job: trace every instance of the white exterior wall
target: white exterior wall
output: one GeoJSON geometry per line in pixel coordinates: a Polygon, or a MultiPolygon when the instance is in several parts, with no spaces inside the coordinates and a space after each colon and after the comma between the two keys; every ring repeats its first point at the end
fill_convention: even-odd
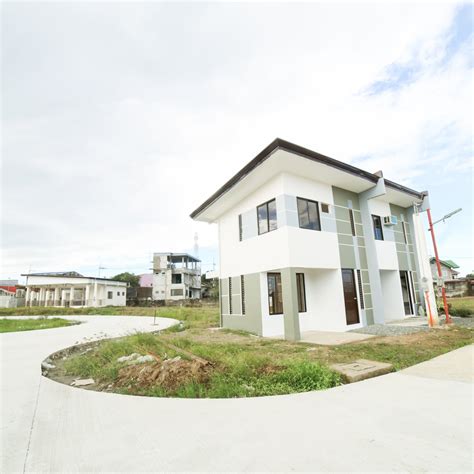
{"type": "Polygon", "coordinates": [[[401,287],[399,271],[384,271],[380,271],[382,290],[384,298],[384,313],[385,321],[398,320],[405,318],[405,312],[401,287]]]}
{"type": "MultiPolygon", "coordinates": [[[[266,272],[279,271],[284,268],[293,268],[305,274],[307,311],[299,315],[300,331],[317,330],[327,330],[342,331],[366,325],[365,312],[359,309],[360,324],[347,326],[342,283],[340,271],[341,266],[337,233],[329,226],[321,231],[306,230],[287,224],[293,217],[285,206],[285,196],[300,197],[334,206],[332,186],[288,173],[282,173],[262,184],[257,190],[241,200],[238,204],[217,219],[219,227],[220,278],[235,277],[241,275],[259,273],[261,281],[261,296],[262,330],[264,336],[281,336],[284,332],[283,315],[269,315],[268,306],[266,272]],[[239,215],[254,210],[256,219],[256,206],[276,198],[278,229],[260,235],[250,236],[239,242],[239,215]]],[[[375,198],[368,201],[369,212],[381,217],[384,241],[375,241],[375,245],[385,305],[385,321],[405,317],[397,253],[393,227],[383,225],[383,217],[391,215],[390,203],[375,198]]],[[[426,266],[431,282],[431,276],[424,238],[415,235],[418,260],[426,266]]],[[[321,221],[328,216],[320,212],[321,221]]],[[[373,238],[373,233],[364,238],[373,238]]],[[[434,301],[431,306],[436,311],[434,301]]]]}
{"type": "Polygon", "coordinates": [[[288,266],[288,257],[287,253],[288,245],[286,233],[283,228],[255,237],[239,241],[239,228],[238,215],[243,213],[265,202],[283,194],[283,186],[282,177],[278,176],[264,184],[257,190],[220,218],[218,222],[219,228],[220,270],[220,278],[251,273],[255,273],[288,266]]]}
{"type": "Polygon", "coordinates": [[[382,221],[382,226],[384,237],[384,241],[376,240],[375,242],[378,264],[380,270],[398,270],[399,268],[395,243],[391,226],[383,226],[383,217],[392,215],[389,203],[376,199],[371,199],[369,202],[369,213],[380,216],[382,221]]]}
{"type": "MultiPolygon", "coordinates": [[[[307,312],[303,313],[299,313],[300,329],[302,331],[318,330],[341,331],[348,329],[346,321],[345,306],[343,296],[342,278],[339,270],[310,270],[300,269],[305,275],[306,299],[307,312]]],[[[358,325],[350,325],[351,330],[358,325]]]]}
{"type": "Polygon", "coordinates": [[[278,197],[284,195],[301,197],[333,205],[332,186],[289,174],[280,174],[266,183],[219,219],[220,278],[245,274],[261,272],[290,267],[323,268],[340,268],[340,261],[338,247],[337,236],[336,232],[315,231],[284,225],[285,219],[278,197]],[[277,199],[277,216],[279,228],[267,233],[239,241],[239,215],[257,207],[258,205],[275,198],[277,199]]]}

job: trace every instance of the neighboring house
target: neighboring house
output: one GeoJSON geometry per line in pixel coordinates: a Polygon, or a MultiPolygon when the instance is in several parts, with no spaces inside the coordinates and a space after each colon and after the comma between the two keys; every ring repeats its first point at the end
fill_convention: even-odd
{"type": "Polygon", "coordinates": [[[201,296],[201,277],[200,260],[186,253],[154,253],[153,260],[153,300],[172,300],[199,299],[201,296]]]}
{"type": "Polygon", "coordinates": [[[21,275],[27,277],[26,290],[26,306],[92,307],[113,306],[125,306],[126,302],[126,295],[127,283],[104,278],[86,277],[76,272],[52,272],[50,273],[33,273],[21,275]]]}
{"type": "Polygon", "coordinates": [[[427,290],[434,313],[436,309],[424,232],[418,212],[429,206],[427,192],[418,192],[383,178],[382,173],[371,173],[277,138],[190,215],[193,219],[210,223],[217,223],[219,227],[221,323],[223,327],[246,330],[264,336],[284,336],[288,339],[298,340],[302,331],[317,330],[332,330],[341,331],[416,315],[427,290]],[[420,204],[415,211],[413,203],[420,204]]]}
{"type": "Polygon", "coordinates": [[[18,285],[18,280],[13,280],[0,280],[0,307],[4,308],[8,308],[24,306],[25,302],[25,288],[18,285]]]}
{"type": "MultiPolygon", "coordinates": [[[[442,273],[442,277],[443,281],[452,280],[458,277],[459,272],[454,269],[460,268],[456,263],[451,260],[440,260],[440,264],[442,273]]],[[[436,261],[435,257],[430,257],[430,265],[433,279],[435,283],[438,281],[438,273],[436,261]]]]}

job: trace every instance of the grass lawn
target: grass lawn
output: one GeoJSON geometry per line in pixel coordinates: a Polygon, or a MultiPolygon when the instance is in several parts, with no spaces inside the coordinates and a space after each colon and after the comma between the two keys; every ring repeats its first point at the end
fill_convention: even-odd
{"type": "MultiPolygon", "coordinates": [[[[468,296],[470,297],[448,298],[448,304],[451,312],[453,316],[457,315],[462,316],[474,315],[474,296],[468,296]]],[[[442,305],[442,301],[440,304],[442,305]]]]}
{"type": "Polygon", "coordinates": [[[328,367],[332,363],[353,361],[362,358],[391,363],[398,370],[472,343],[473,329],[458,327],[421,332],[403,336],[371,338],[365,341],[338,346],[323,346],[260,338],[238,331],[209,329],[209,321],[213,327],[217,321],[217,309],[207,308],[162,308],[163,312],[172,311],[173,317],[186,321],[185,330],[179,331],[177,327],[155,334],[140,334],[94,344],[87,352],[73,353],[63,362],[59,356],[57,372],[49,375],[54,378],[92,378],[97,382],[93,389],[137,395],[212,398],[260,396],[299,392],[329,388],[342,383],[341,378],[328,367]],[[122,356],[128,356],[133,353],[144,355],[149,354],[156,358],[153,362],[129,366],[116,360],[122,356]],[[177,357],[181,357],[168,365],[166,361],[177,357]],[[160,378],[166,365],[165,378],[160,378]],[[203,360],[210,364],[202,365],[203,360]]]}
{"type": "MultiPolygon", "coordinates": [[[[15,315],[23,316],[40,315],[46,315],[50,316],[59,315],[120,315],[143,316],[153,316],[155,313],[155,308],[151,307],[117,307],[110,306],[98,308],[70,308],[48,307],[30,307],[8,308],[0,308],[0,316],[15,315]]],[[[200,328],[217,327],[219,324],[219,308],[216,306],[204,306],[200,307],[156,307],[156,316],[177,319],[184,322],[186,327],[200,328]]]]}
{"type": "Polygon", "coordinates": [[[24,318],[20,319],[0,319],[0,333],[24,331],[55,328],[73,325],[78,323],[59,318],[49,318],[31,319],[24,318]]]}

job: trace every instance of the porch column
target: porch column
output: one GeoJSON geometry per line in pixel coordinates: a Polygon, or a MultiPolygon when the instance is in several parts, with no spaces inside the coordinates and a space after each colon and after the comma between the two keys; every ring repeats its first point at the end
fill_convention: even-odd
{"type": "Polygon", "coordinates": [[[27,287],[26,291],[25,302],[25,306],[29,306],[29,301],[31,293],[31,291],[29,287],[27,287]]]}
{"type": "Polygon", "coordinates": [[[301,340],[298,308],[297,291],[296,274],[295,270],[291,268],[286,268],[281,270],[282,288],[283,309],[284,325],[285,339],[295,341],[301,340]]]}
{"type": "Polygon", "coordinates": [[[41,286],[39,290],[38,301],[38,306],[39,306],[43,305],[44,297],[44,288],[42,287],[41,286]]]}
{"type": "Polygon", "coordinates": [[[97,280],[95,280],[94,283],[93,301],[93,306],[96,307],[98,306],[97,297],[98,299],[98,289],[97,280]]]}
{"type": "Polygon", "coordinates": [[[56,306],[58,304],[59,298],[59,288],[56,287],[54,290],[54,301],[53,305],[56,306]]]}
{"type": "Polygon", "coordinates": [[[84,301],[85,306],[89,306],[90,288],[90,284],[86,284],[85,291],[85,303],[84,301]]]}
{"type": "Polygon", "coordinates": [[[66,302],[65,298],[66,294],[66,290],[64,289],[62,289],[61,292],[61,306],[63,306],[64,307],[66,302]]]}
{"type": "Polygon", "coordinates": [[[70,291],[70,305],[71,307],[74,299],[74,288],[75,287],[71,286],[70,291]]]}
{"type": "Polygon", "coordinates": [[[49,295],[50,292],[48,288],[45,288],[45,306],[47,306],[48,305],[49,295]]]}

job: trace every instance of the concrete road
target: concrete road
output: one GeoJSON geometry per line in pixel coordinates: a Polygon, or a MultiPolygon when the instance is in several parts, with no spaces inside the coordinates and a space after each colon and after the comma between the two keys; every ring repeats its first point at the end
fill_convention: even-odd
{"type": "Polygon", "coordinates": [[[65,472],[256,471],[277,472],[300,471],[353,471],[366,472],[402,471],[472,472],[472,387],[467,374],[472,373],[473,347],[466,347],[408,370],[325,391],[275,397],[217,400],[158,399],[116,395],[71,388],[40,376],[40,361],[50,353],[71,344],[71,340],[81,338],[85,329],[116,333],[125,330],[125,319],[120,317],[122,328],[109,328],[115,318],[91,318],[87,325],[33,332],[2,335],[2,434],[3,472],[65,472]]]}

